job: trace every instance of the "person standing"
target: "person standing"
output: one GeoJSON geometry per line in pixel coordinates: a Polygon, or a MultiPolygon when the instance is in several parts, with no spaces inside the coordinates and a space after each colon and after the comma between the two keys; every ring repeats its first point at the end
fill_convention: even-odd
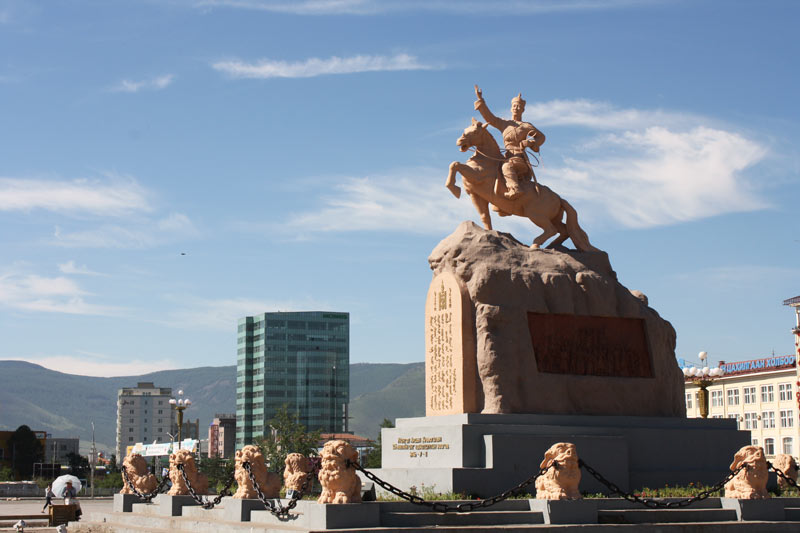
{"type": "Polygon", "coordinates": [[[41,511],[43,514],[47,508],[47,507],[52,505],[52,498],[56,496],[52,490],[52,484],[48,484],[48,485],[45,490],[45,493],[46,501],[43,508],[41,511]]]}
{"type": "Polygon", "coordinates": [[[64,502],[67,506],[71,504],[77,506],[76,513],[76,519],[79,520],[82,513],[81,507],[79,502],[77,499],[77,490],[72,486],[72,481],[67,480],[65,488],[61,492],[61,497],[64,498],[64,502]]]}

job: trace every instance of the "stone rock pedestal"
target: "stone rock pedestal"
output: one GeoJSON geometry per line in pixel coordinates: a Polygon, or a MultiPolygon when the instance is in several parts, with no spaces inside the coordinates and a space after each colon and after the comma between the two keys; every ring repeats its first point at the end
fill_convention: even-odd
{"type": "Polygon", "coordinates": [[[504,233],[484,230],[466,221],[434,248],[428,260],[434,273],[426,301],[426,416],[462,413],[543,413],[581,415],[685,416],[683,375],[679,369],[674,354],[676,335],[671,325],[649,306],[645,295],[622,286],[605,252],[580,252],[564,249],[531,249],[504,233]]]}
{"type": "MultiPolygon", "coordinates": [[[[738,431],[734,419],[691,419],[667,417],[494,414],[459,414],[396,420],[396,427],[382,429],[382,468],[373,470],[379,477],[403,489],[430,487],[437,492],[451,491],[487,498],[511,488],[537,472],[545,451],[556,442],[571,442],[576,445],[579,457],[623,490],[693,483],[715,484],[728,474],[731,458],[740,447],[749,443],[749,432],[738,431]]],[[[583,469],[579,491],[609,492],[583,469]]],[[[531,484],[527,489],[531,494],[536,491],[531,484]]]]}

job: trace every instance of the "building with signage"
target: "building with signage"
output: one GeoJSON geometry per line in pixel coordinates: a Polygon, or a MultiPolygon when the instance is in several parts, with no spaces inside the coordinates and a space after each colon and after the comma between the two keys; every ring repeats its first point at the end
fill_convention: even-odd
{"type": "MultiPolygon", "coordinates": [[[[721,362],[719,366],[724,370],[723,376],[713,379],[707,388],[709,397],[709,418],[731,418],[737,420],[739,429],[750,431],[753,445],[762,446],[769,460],[777,454],[784,453],[798,457],[800,453],[800,411],[796,394],[797,368],[795,355],[786,355],[736,362],[721,362]]],[[[688,418],[700,417],[698,386],[691,377],[686,380],[685,398],[688,418]]]]}
{"type": "Polygon", "coordinates": [[[307,429],[335,433],[344,432],[346,423],[346,410],[349,399],[349,313],[312,311],[308,312],[277,312],[245,317],[238,321],[237,364],[236,448],[253,442],[269,431],[269,422],[284,403],[307,429]]]}
{"type": "Polygon", "coordinates": [[[233,456],[235,450],[236,438],[236,414],[216,414],[214,419],[209,427],[208,436],[208,457],[228,458],[233,456]]]}
{"type": "Polygon", "coordinates": [[[117,460],[121,464],[128,447],[138,443],[167,442],[171,441],[170,432],[176,427],[175,414],[169,403],[172,393],[172,388],[155,387],[152,382],[139,382],[136,387],[124,388],[118,391],[116,448],[117,460]]]}

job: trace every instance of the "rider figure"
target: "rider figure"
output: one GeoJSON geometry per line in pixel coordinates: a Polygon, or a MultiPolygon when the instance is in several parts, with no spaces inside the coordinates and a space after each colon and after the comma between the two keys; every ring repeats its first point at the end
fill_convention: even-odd
{"type": "Polygon", "coordinates": [[[502,173],[505,179],[507,190],[504,196],[509,199],[515,199],[522,194],[521,186],[522,182],[528,182],[534,177],[532,168],[525,152],[525,148],[530,148],[537,152],[545,140],[544,134],[530,123],[522,121],[522,115],[524,111],[526,102],[521,98],[521,93],[511,101],[511,108],[512,120],[497,118],[489,109],[482,96],[482,92],[476,84],[475,89],[477,99],[474,105],[476,110],[480,112],[486,122],[501,131],[506,151],[506,160],[502,166],[502,173]]]}

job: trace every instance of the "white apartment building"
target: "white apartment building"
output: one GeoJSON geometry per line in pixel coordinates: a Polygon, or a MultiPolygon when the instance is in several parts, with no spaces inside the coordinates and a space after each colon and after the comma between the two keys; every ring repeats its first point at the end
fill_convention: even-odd
{"type": "MultiPolygon", "coordinates": [[[[714,378],[707,388],[709,400],[708,418],[731,418],[737,420],[739,429],[750,431],[752,444],[763,447],[768,460],[781,453],[793,455],[797,459],[800,454],[800,411],[797,394],[798,374],[795,354],[752,360],[719,364],[725,373],[722,377],[714,378]]],[[[685,386],[685,399],[688,418],[700,418],[700,411],[697,378],[687,378],[685,386]]]]}
{"type": "Polygon", "coordinates": [[[155,387],[152,382],[139,382],[136,387],[119,389],[118,396],[116,450],[118,464],[121,464],[128,447],[136,443],[171,442],[169,434],[176,425],[175,412],[170,406],[169,401],[172,396],[171,388],[155,387]]]}

